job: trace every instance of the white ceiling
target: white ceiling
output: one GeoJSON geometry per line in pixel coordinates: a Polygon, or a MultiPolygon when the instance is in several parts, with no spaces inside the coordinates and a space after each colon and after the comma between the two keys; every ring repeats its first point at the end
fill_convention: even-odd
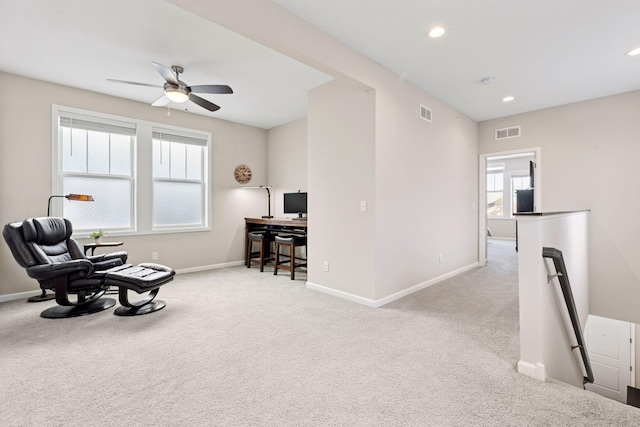
{"type": "Polygon", "coordinates": [[[106,82],[107,78],[163,85],[164,81],[151,62],[185,67],[180,79],[190,85],[211,84],[228,84],[235,92],[229,95],[199,95],[221,106],[219,111],[211,113],[190,102],[186,104],[171,104],[172,108],[182,109],[186,106],[192,112],[267,129],[306,116],[307,90],[332,79],[327,75],[172,5],[160,0],[0,0],[0,70],[11,73],[143,102],[150,104],[163,95],[162,89],[106,82]]]}
{"type": "MultiPolygon", "coordinates": [[[[625,56],[625,52],[640,46],[640,0],[478,0],[273,0],[279,4],[476,120],[482,120],[640,89],[640,57],[625,56]],[[428,39],[425,34],[433,25],[441,25],[448,31],[440,39],[428,39]],[[484,77],[496,78],[491,86],[480,83],[484,77]],[[511,94],[517,99],[507,104],[500,99],[511,94]]],[[[191,112],[268,129],[306,115],[306,91],[329,80],[329,76],[165,2],[156,0],[0,0],[0,70],[30,77],[144,102],[150,104],[163,94],[161,89],[105,82],[109,78],[156,84],[164,83],[150,62],[182,66],[186,69],[180,79],[190,84],[229,84],[234,90],[234,95],[202,95],[223,108],[212,114],[191,103],[185,104],[191,112]]]]}
{"type": "Polygon", "coordinates": [[[640,45],[640,0],[335,0],[273,0],[300,17],[364,54],[433,95],[478,121],[640,89],[640,56],[631,57],[624,54],[640,45]],[[446,34],[437,40],[424,37],[430,28],[437,25],[446,29],[446,34]],[[496,78],[492,85],[482,85],[481,80],[490,76],[496,78]],[[507,105],[501,99],[509,94],[516,99],[507,105]]]}

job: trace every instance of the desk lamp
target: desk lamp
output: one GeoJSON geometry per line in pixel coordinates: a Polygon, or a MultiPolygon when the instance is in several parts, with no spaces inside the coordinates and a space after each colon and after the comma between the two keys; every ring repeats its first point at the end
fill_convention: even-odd
{"type": "Polygon", "coordinates": [[[255,189],[262,188],[266,190],[268,195],[268,215],[266,216],[262,216],[262,218],[265,218],[270,219],[274,217],[272,216],[271,215],[270,209],[271,201],[270,189],[273,186],[269,185],[262,185],[258,186],[245,186],[241,188],[248,189],[255,189]]]}

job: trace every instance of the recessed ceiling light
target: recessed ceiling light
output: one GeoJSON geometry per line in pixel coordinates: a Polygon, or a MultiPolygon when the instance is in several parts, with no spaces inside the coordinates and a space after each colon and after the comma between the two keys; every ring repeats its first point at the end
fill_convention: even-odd
{"type": "Polygon", "coordinates": [[[640,55],[640,48],[636,48],[627,52],[626,55],[631,56],[633,56],[640,55]]]}
{"type": "Polygon", "coordinates": [[[514,100],[515,98],[512,96],[507,96],[502,99],[503,102],[510,102],[514,100]]]}
{"type": "Polygon", "coordinates": [[[441,27],[433,27],[429,32],[429,37],[434,38],[436,38],[442,36],[445,32],[445,30],[441,27]]]}

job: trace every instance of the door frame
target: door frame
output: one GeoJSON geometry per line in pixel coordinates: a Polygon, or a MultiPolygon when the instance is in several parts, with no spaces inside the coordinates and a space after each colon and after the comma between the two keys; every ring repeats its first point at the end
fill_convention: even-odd
{"type": "Polygon", "coordinates": [[[535,164],[534,185],[534,211],[538,212],[542,212],[541,196],[542,191],[541,184],[541,162],[542,158],[541,153],[541,147],[532,147],[499,152],[485,153],[479,155],[479,180],[478,231],[478,261],[481,266],[486,265],[487,259],[487,225],[486,198],[486,179],[487,159],[493,157],[530,153],[534,153],[535,164]]]}

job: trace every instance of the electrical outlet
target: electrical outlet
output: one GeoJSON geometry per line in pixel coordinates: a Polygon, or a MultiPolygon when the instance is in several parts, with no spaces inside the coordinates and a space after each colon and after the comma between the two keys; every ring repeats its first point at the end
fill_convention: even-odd
{"type": "Polygon", "coordinates": [[[325,260],[323,268],[325,272],[329,272],[329,263],[330,262],[326,261],[325,260]]]}
{"type": "Polygon", "coordinates": [[[360,201],[360,211],[365,212],[367,209],[367,205],[366,201],[360,201]]]}
{"type": "Polygon", "coordinates": [[[158,252],[152,252],[152,253],[151,257],[153,261],[158,260],[158,252]]]}
{"type": "Polygon", "coordinates": [[[443,263],[443,255],[441,252],[439,255],[439,263],[443,263]]]}

